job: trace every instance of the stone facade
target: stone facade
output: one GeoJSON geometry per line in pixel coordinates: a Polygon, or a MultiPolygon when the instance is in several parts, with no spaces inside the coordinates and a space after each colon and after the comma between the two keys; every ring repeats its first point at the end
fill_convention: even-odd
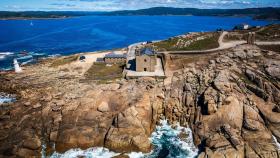
{"type": "Polygon", "coordinates": [[[126,62],[126,54],[119,54],[111,53],[106,55],[105,54],[104,61],[106,64],[125,64],[126,62]]]}
{"type": "Polygon", "coordinates": [[[148,72],[154,72],[155,70],[156,60],[156,56],[153,56],[143,55],[141,56],[136,56],[136,71],[139,72],[147,71],[148,72]]]}
{"type": "Polygon", "coordinates": [[[125,64],[126,62],[126,58],[118,58],[114,57],[116,58],[105,57],[104,60],[105,63],[108,64],[118,64],[120,63],[123,64],[121,63],[125,64]]]}
{"type": "Polygon", "coordinates": [[[155,52],[149,49],[145,48],[146,49],[141,50],[136,53],[136,71],[139,72],[153,72],[155,71],[155,67],[157,63],[156,64],[157,60],[156,61],[157,57],[157,56],[155,52]]]}

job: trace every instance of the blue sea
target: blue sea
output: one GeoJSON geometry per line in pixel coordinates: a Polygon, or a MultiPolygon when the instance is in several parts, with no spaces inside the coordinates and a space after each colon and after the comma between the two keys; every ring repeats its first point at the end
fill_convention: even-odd
{"type": "Polygon", "coordinates": [[[173,36],[190,32],[213,31],[219,28],[227,30],[232,29],[236,24],[247,23],[254,26],[259,25],[266,25],[272,23],[269,21],[256,21],[249,17],[220,17],[198,16],[86,16],[84,17],[79,17],[63,19],[25,20],[0,20],[0,69],[11,69],[13,59],[18,58],[19,63],[24,64],[35,61],[39,58],[44,57],[60,55],[67,55],[75,53],[103,50],[125,47],[133,43],[152,40],[162,40],[173,36]]]}

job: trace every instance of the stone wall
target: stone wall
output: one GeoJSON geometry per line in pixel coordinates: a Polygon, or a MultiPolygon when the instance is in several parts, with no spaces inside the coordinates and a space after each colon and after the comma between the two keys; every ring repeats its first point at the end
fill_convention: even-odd
{"type": "Polygon", "coordinates": [[[136,71],[139,72],[147,71],[149,72],[153,72],[155,71],[156,61],[156,56],[151,56],[143,55],[141,56],[136,56],[136,71]]]}

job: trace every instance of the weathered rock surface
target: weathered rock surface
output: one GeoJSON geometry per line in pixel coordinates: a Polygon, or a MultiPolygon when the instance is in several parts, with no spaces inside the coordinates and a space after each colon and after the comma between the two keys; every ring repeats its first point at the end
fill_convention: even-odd
{"type": "MultiPolygon", "coordinates": [[[[167,79],[164,81],[152,78],[143,78],[132,80],[122,80],[115,83],[103,85],[81,81],[82,76],[73,76],[74,72],[62,72],[58,69],[51,68],[47,65],[41,64],[26,68],[25,72],[16,76],[12,74],[0,77],[0,81],[6,83],[0,86],[1,90],[9,89],[20,96],[18,102],[8,105],[0,112],[0,157],[26,157],[39,156],[43,145],[47,145],[49,153],[55,151],[63,152],[72,148],[79,148],[86,149],[90,147],[104,146],[116,152],[125,153],[133,151],[150,152],[152,148],[149,138],[154,129],[157,122],[161,119],[167,119],[172,124],[179,123],[183,126],[189,126],[193,131],[195,144],[201,148],[198,158],[235,158],[239,157],[254,158],[275,158],[280,157],[279,149],[275,142],[274,137],[280,142],[280,94],[279,67],[280,55],[274,52],[273,57],[255,46],[243,45],[226,51],[201,56],[200,60],[183,63],[184,67],[173,71],[167,66],[167,79]],[[55,149],[51,148],[55,145],[55,149]]],[[[183,57],[170,56],[167,62],[172,65],[177,60],[182,60],[183,57]]]]}
{"type": "Polygon", "coordinates": [[[217,54],[207,58],[210,62],[195,65],[193,64],[185,65],[185,69],[180,73],[173,74],[172,83],[172,87],[169,91],[169,97],[165,96],[167,104],[165,107],[165,116],[172,122],[179,122],[182,124],[188,124],[192,127],[194,134],[194,140],[197,145],[203,146],[203,151],[199,154],[199,158],[211,158],[224,157],[228,158],[245,157],[249,158],[253,157],[259,158],[264,157],[268,158],[275,157],[280,157],[280,151],[273,137],[280,141],[279,94],[280,85],[278,76],[278,70],[280,58],[280,54],[274,54],[273,59],[255,46],[242,45],[235,48],[226,53],[217,54]]]}

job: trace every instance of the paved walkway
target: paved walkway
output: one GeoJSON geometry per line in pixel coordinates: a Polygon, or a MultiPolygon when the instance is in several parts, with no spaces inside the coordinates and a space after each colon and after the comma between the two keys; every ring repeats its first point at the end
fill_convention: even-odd
{"type": "Polygon", "coordinates": [[[257,41],[256,44],[259,45],[280,45],[280,41],[257,41]]]}

